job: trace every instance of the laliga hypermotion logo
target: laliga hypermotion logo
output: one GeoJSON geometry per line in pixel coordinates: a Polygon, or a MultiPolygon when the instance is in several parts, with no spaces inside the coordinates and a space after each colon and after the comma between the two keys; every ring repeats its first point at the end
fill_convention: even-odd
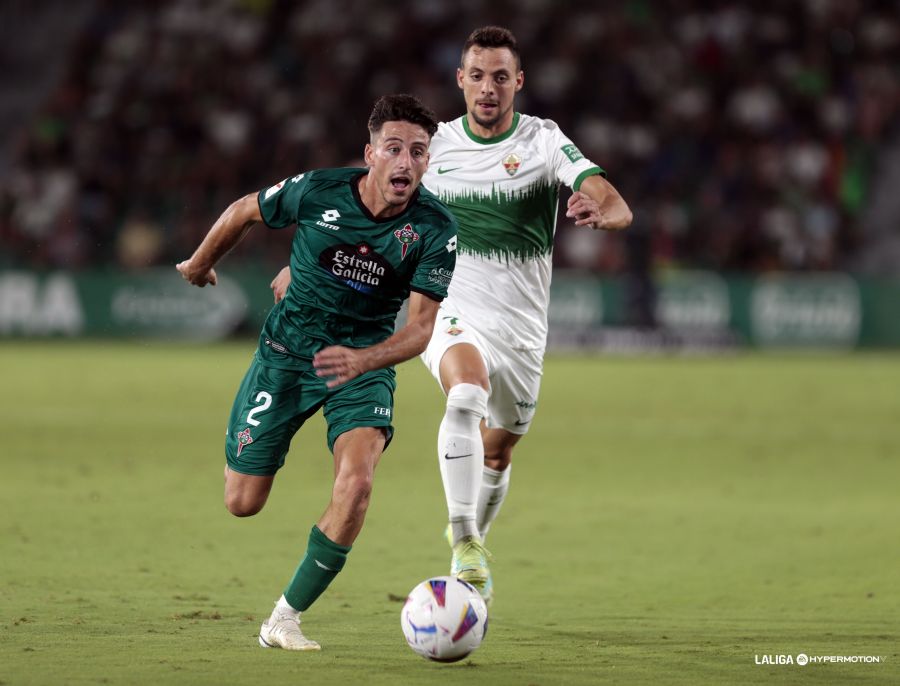
{"type": "Polygon", "coordinates": [[[401,261],[404,259],[410,245],[419,239],[419,234],[415,232],[410,224],[406,224],[403,228],[394,231],[394,235],[401,244],[401,261]]]}
{"type": "Polygon", "coordinates": [[[239,456],[243,447],[253,442],[253,439],[250,434],[250,430],[249,427],[243,431],[237,433],[236,436],[238,443],[237,456],[239,456]]]}

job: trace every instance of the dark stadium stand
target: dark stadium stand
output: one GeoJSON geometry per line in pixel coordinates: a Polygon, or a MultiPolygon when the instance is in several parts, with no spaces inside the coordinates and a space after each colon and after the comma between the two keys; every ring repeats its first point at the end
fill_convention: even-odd
{"type": "MultiPolygon", "coordinates": [[[[71,17],[80,31],[73,41],[45,2],[10,13],[8,30],[36,32],[43,20],[65,48],[63,68],[16,91],[19,105],[6,107],[13,134],[7,138],[0,199],[1,265],[79,268],[115,264],[131,268],[170,263],[186,254],[228,200],[306,168],[341,165],[359,157],[363,142],[357,134],[374,97],[388,91],[410,91],[422,96],[444,119],[461,115],[463,102],[453,80],[460,46],[472,27],[502,21],[517,33],[523,47],[526,82],[519,109],[556,120],[588,156],[602,165],[635,210],[635,225],[625,236],[586,233],[560,220],[556,263],[611,274],[638,274],[666,266],[736,271],[859,269],[888,274],[896,264],[900,143],[897,126],[900,32],[895,3],[807,1],[744,3],[688,1],[600,3],[504,2],[437,0],[430,2],[196,2],[82,2],[84,17],[71,17]]],[[[285,244],[254,241],[241,252],[279,265],[285,244]]]]}

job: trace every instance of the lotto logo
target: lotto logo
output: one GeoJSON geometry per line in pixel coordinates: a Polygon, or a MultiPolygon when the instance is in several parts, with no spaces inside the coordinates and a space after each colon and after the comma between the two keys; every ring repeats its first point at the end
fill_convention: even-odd
{"type": "Polygon", "coordinates": [[[324,222],[333,222],[341,216],[339,212],[335,209],[330,209],[325,212],[321,215],[324,222]]]}
{"type": "Polygon", "coordinates": [[[456,250],[457,246],[457,236],[453,236],[447,243],[445,247],[446,247],[447,252],[452,252],[456,250]]]}

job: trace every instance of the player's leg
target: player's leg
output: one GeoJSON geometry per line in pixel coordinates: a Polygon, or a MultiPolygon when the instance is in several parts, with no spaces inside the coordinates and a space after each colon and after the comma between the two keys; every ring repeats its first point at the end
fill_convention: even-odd
{"type": "Polygon", "coordinates": [[[260,629],[260,645],[298,650],[319,650],[319,644],[304,637],[300,629],[300,617],[327,588],[344,566],[351,548],[363,525],[370,498],[375,468],[393,432],[390,422],[393,409],[393,373],[388,370],[379,370],[362,376],[333,393],[325,402],[325,416],[329,426],[328,440],[334,456],[335,474],[331,501],[309,536],[307,550],[273,612],[260,629]]]}
{"type": "Polygon", "coordinates": [[[351,546],[362,528],[370,500],[375,469],[386,445],[386,433],[384,427],[360,427],[339,435],[334,445],[335,476],[331,501],[317,524],[320,530],[331,540],[343,546],[351,546]]]}
{"type": "Polygon", "coordinates": [[[482,427],[482,436],[485,452],[483,473],[476,513],[476,522],[480,536],[484,540],[504,501],[509,488],[513,447],[522,439],[522,434],[514,434],[499,428],[493,429],[482,427]]]}
{"type": "Polygon", "coordinates": [[[303,373],[264,367],[254,358],[237,392],[229,418],[225,449],[226,455],[224,501],[227,509],[236,516],[243,517],[254,515],[262,509],[270,493],[276,472],[283,464],[291,439],[307,417],[317,410],[320,399],[302,392],[303,373]]]}
{"type": "Polygon", "coordinates": [[[438,454],[441,474],[447,502],[453,545],[466,538],[477,537],[476,510],[484,457],[484,449],[480,429],[481,420],[486,415],[489,384],[487,368],[479,350],[471,343],[456,343],[444,352],[439,365],[441,383],[447,396],[444,415],[439,426],[438,441],[438,454]]]}
{"type": "Polygon", "coordinates": [[[225,471],[225,485],[224,500],[226,507],[231,514],[240,517],[252,516],[260,511],[266,502],[274,481],[274,475],[264,476],[243,474],[232,470],[226,464],[225,471]]]}
{"type": "MultiPolygon", "coordinates": [[[[476,525],[483,542],[506,497],[509,487],[513,449],[530,427],[536,408],[542,372],[542,351],[525,351],[508,349],[498,342],[492,348],[495,364],[491,379],[491,391],[485,420],[482,425],[481,430],[485,453],[476,512],[476,525]]],[[[489,575],[482,592],[486,600],[491,601],[493,597],[493,577],[489,575]]]]}
{"type": "Polygon", "coordinates": [[[481,419],[485,416],[490,387],[489,364],[482,351],[481,338],[456,315],[446,314],[442,308],[429,344],[422,358],[443,389],[447,397],[445,412],[438,431],[438,458],[449,513],[448,538],[452,548],[451,573],[471,583],[483,592],[489,578],[488,553],[482,546],[476,523],[476,507],[482,476],[484,452],[480,430],[481,419]]]}

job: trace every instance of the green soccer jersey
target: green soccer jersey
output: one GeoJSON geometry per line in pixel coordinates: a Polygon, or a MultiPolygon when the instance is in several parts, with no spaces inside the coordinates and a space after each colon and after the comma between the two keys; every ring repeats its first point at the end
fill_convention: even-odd
{"type": "Polygon", "coordinates": [[[317,351],[331,344],[359,348],[375,344],[392,335],[396,314],[412,290],[436,300],[444,299],[455,266],[457,225],[451,214],[434,195],[420,187],[403,213],[386,219],[376,219],[362,203],[357,184],[365,169],[345,168],[317,170],[297,175],[260,192],[258,197],[262,218],[274,230],[297,224],[290,260],[291,284],[283,300],[272,309],[261,332],[259,354],[263,363],[284,368],[303,367],[317,351]]]}

